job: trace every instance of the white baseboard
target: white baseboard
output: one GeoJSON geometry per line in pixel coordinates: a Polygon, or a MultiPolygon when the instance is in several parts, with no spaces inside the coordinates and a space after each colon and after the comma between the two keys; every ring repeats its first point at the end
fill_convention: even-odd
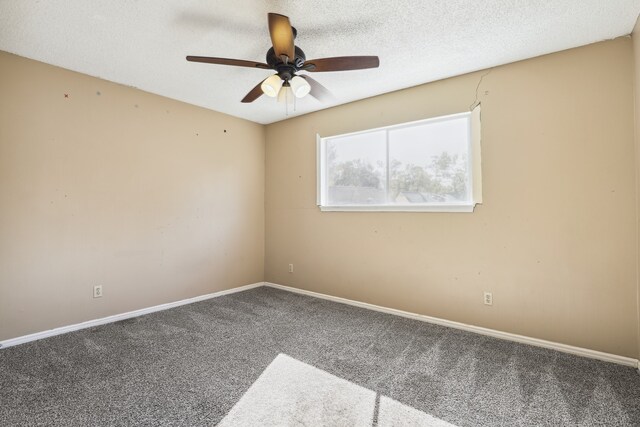
{"type": "Polygon", "coordinates": [[[505,332],[461,323],[438,318],[370,304],[333,296],[286,286],[265,282],[265,286],[328,300],[390,314],[462,330],[502,339],[555,350],[580,356],[637,368],[640,373],[640,368],[639,361],[636,359],[588,349],[505,332]]]}
{"type": "Polygon", "coordinates": [[[114,315],[48,330],[27,335],[0,341],[0,348],[5,348],[45,338],[96,326],[136,317],[147,314],[172,308],[230,294],[247,290],[258,287],[263,286],[265,282],[256,283],[225,290],[195,297],[145,308],[124,313],[114,315]]]}
{"type": "Polygon", "coordinates": [[[0,349],[87,328],[114,322],[205,300],[255,288],[265,286],[359,307],[444,326],[502,339],[531,345],[555,350],[576,355],[634,367],[640,372],[640,365],[637,359],[612,354],[544,340],[447,320],[361,302],[267,282],[256,283],[177,301],[87,321],[27,335],[0,341],[0,349]]]}

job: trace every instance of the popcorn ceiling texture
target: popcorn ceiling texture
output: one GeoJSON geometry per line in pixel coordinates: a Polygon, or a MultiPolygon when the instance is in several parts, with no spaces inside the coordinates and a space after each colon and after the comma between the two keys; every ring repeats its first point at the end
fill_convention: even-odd
{"type": "Polygon", "coordinates": [[[587,359],[551,350],[524,345],[279,290],[264,287],[0,350],[0,420],[2,425],[40,425],[85,426],[91,425],[210,426],[220,422],[281,353],[357,386],[380,394],[379,426],[389,414],[384,405],[394,401],[457,426],[640,426],[640,377],[633,368],[587,359]]]}
{"type": "Polygon", "coordinates": [[[260,123],[270,123],[287,118],[284,105],[264,96],[252,104],[240,104],[242,97],[270,72],[265,70],[190,63],[184,59],[187,54],[263,61],[270,44],[267,26],[267,12],[286,14],[298,31],[297,43],[310,59],[329,56],[378,55],[381,61],[380,69],[332,73],[315,73],[315,77],[335,94],[335,102],[323,104],[309,97],[298,100],[295,112],[289,108],[289,117],[444,78],[630,34],[640,10],[640,2],[633,0],[489,0],[478,2],[463,0],[353,0],[338,2],[307,0],[186,0],[182,1],[116,0],[107,2],[95,0],[7,0],[0,3],[0,49],[12,53],[260,123]]]}

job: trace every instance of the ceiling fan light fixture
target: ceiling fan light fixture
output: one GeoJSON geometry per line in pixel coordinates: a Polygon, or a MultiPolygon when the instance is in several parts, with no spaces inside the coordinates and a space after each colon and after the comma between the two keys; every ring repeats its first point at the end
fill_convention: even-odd
{"type": "Polygon", "coordinates": [[[276,97],[280,91],[283,83],[279,76],[275,74],[262,81],[261,88],[264,94],[270,97],[276,97]]]}
{"type": "Polygon", "coordinates": [[[293,93],[297,98],[301,98],[305,96],[310,92],[311,88],[310,84],[303,78],[299,76],[294,76],[290,81],[290,86],[293,93]]]}
{"type": "Polygon", "coordinates": [[[287,104],[294,99],[294,94],[290,85],[285,83],[278,94],[277,100],[279,103],[283,103],[287,104]]]}

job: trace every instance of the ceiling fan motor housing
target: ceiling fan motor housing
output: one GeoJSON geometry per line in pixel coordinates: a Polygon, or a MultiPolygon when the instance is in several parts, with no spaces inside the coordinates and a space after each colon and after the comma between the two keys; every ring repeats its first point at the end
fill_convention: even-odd
{"type": "Polygon", "coordinates": [[[269,49],[266,55],[266,63],[272,68],[277,71],[278,75],[285,81],[290,80],[295,74],[298,71],[304,66],[306,59],[304,52],[299,47],[295,46],[295,58],[291,59],[285,64],[283,60],[276,55],[273,47],[269,49]]]}

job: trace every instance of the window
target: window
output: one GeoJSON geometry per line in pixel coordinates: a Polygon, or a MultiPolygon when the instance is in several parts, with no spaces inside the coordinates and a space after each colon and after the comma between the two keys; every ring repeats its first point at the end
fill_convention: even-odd
{"type": "Polygon", "coordinates": [[[318,204],[323,211],[417,211],[472,212],[475,204],[481,202],[479,106],[473,112],[441,117],[347,134],[322,138],[318,135],[318,204]]]}

